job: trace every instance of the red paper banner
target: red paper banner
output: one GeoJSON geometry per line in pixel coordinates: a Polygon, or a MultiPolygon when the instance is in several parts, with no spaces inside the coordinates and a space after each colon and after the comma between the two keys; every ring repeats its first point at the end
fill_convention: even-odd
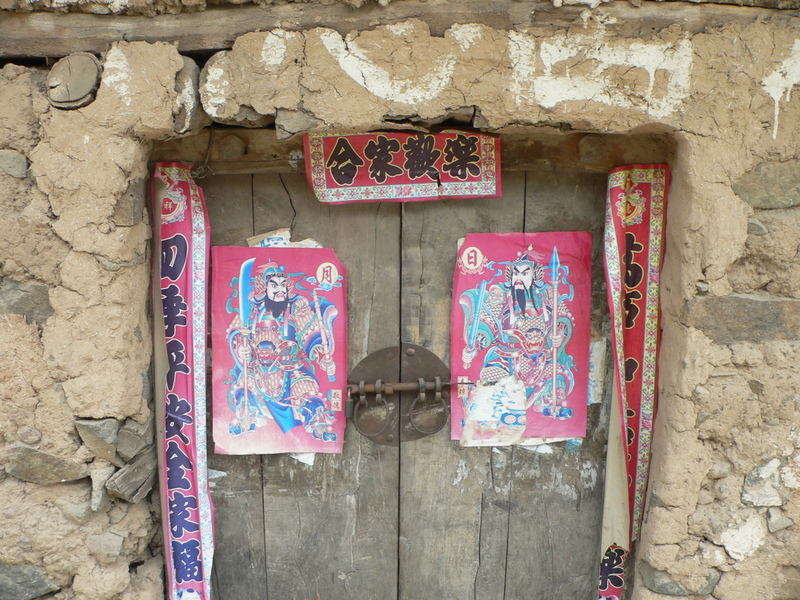
{"type": "Polygon", "coordinates": [[[500,173],[500,137],[480,133],[450,131],[434,134],[393,132],[362,134],[306,134],[304,140],[308,181],[321,203],[345,203],[371,201],[417,201],[447,198],[498,197],[502,195],[500,173]]]}
{"type": "Polygon", "coordinates": [[[452,318],[451,374],[460,384],[452,402],[452,439],[460,439],[464,445],[502,445],[522,443],[531,438],[572,438],[585,436],[587,411],[591,297],[591,232],[558,232],[551,233],[468,234],[458,253],[455,275],[452,318]]]}
{"type": "Polygon", "coordinates": [[[663,234],[670,173],[668,165],[634,165],[615,169],[609,174],[605,237],[606,275],[612,324],[612,342],[616,387],[618,396],[628,482],[615,483],[628,486],[629,540],[615,540],[605,552],[601,567],[600,596],[604,598],[621,597],[625,582],[624,563],[632,542],[638,538],[642,518],[649,466],[652,433],[657,401],[657,360],[660,337],[659,286],[663,252],[663,234]]]}
{"type": "Polygon", "coordinates": [[[155,322],[164,326],[154,330],[158,372],[164,371],[164,388],[155,390],[159,417],[160,476],[168,596],[169,600],[211,600],[210,582],[214,547],[213,514],[207,476],[206,423],[206,343],[208,252],[209,229],[202,191],[193,180],[188,166],[175,163],[158,163],[153,176],[154,221],[155,237],[161,248],[154,266],[154,300],[155,322]]]}
{"type": "Polygon", "coordinates": [[[218,246],[213,248],[212,329],[214,425],[213,430],[216,452],[227,454],[302,452],[341,453],[345,426],[343,407],[347,373],[347,326],[345,268],[330,248],[255,248],[218,246]]]}

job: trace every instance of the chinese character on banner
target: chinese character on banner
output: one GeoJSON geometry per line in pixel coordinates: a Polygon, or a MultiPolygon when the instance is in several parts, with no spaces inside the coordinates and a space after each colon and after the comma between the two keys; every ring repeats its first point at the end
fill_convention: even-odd
{"type": "Polygon", "coordinates": [[[168,600],[211,600],[210,581],[214,548],[213,513],[207,475],[206,422],[206,339],[207,317],[208,226],[202,191],[193,180],[188,166],[175,163],[158,163],[152,179],[152,196],[154,200],[154,235],[159,251],[154,262],[154,361],[157,384],[155,397],[156,409],[160,423],[158,444],[161,454],[160,480],[166,554],[167,596],[168,600]]]}
{"type": "Polygon", "coordinates": [[[618,167],[609,173],[604,242],[606,277],[611,323],[614,381],[606,465],[605,494],[599,598],[611,600],[623,596],[629,567],[626,563],[634,541],[638,539],[644,510],[650,459],[651,440],[657,405],[657,371],[660,336],[660,274],[663,256],[663,240],[671,169],[665,163],[618,167]]]}
{"type": "Polygon", "coordinates": [[[589,370],[591,288],[591,234],[587,232],[559,232],[553,233],[468,234],[459,250],[455,274],[452,317],[451,374],[460,384],[452,402],[452,437],[466,446],[488,446],[535,443],[541,438],[575,438],[585,436],[589,370]]]}
{"type": "Polygon", "coordinates": [[[347,327],[345,269],[332,250],[322,248],[252,247],[213,247],[212,318],[214,438],[216,452],[227,454],[258,454],[292,452],[341,453],[345,424],[342,401],[347,375],[347,327]]]}
{"type": "Polygon", "coordinates": [[[496,197],[502,196],[500,169],[500,138],[492,135],[462,131],[447,131],[433,134],[425,133],[305,134],[306,169],[309,183],[320,201],[326,203],[345,203],[369,201],[416,201],[446,198],[496,197]]]}

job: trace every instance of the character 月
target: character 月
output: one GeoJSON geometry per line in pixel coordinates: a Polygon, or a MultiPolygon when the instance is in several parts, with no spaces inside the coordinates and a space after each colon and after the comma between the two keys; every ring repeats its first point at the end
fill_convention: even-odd
{"type": "Polygon", "coordinates": [[[233,382],[229,395],[229,405],[234,414],[229,427],[230,434],[237,435],[263,427],[269,419],[274,420],[284,433],[300,426],[314,438],[326,441],[336,441],[333,425],[334,416],[329,403],[320,392],[318,378],[321,371],[332,378],[335,374],[333,355],[333,339],[325,324],[335,317],[336,307],[314,293],[311,299],[295,292],[293,282],[276,263],[270,262],[257,269],[253,277],[242,271],[241,308],[228,329],[229,346],[236,363],[232,372],[233,382]]]}
{"type": "Polygon", "coordinates": [[[497,422],[513,428],[525,428],[528,407],[548,417],[567,419],[573,416],[573,410],[567,407],[566,399],[574,383],[571,358],[566,352],[566,345],[572,333],[574,320],[558,290],[560,267],[555,248],[548,278],[545,274],[546,268],[531,255],[522,253],[514,262],[505,263],[504,271],[497,270],[493,278],[480,284],[478,288],[466,291],[459,300],[465,311],[465,346],[462,353],[463,368],[468,369],[484,349],[479,377],[482,385],[494,385],[514,375],[514,383],[524,386],[524,400],[518,395],[503,395],[499,388],[493,396],[493,407],[479,410],[483,420],[497,422]]]}

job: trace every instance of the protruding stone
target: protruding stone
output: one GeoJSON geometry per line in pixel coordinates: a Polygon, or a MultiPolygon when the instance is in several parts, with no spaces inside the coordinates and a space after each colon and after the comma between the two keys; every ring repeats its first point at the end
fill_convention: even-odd
{"type": "Polygon", "coordinates": [[[747,230],[748,234],[760,236],[765,235],[770,232],[763,224],[756,220],[752,219],[748,221],[748,228],[747,230]]]}
{"type": "Polygon", "coordinates": [[[14,445],[9,452],[9,461],[6,468],[9,474],[21,480],[42,485],[60,483],[82,479],[89,476],[89,467],[83,463],[77,463],[67,459],[47,453],[37,449],[21,445],[14,445]]]}
{"type": "Polygon", "coordinates": [[[117,226],[128,227],[134,226],[142,221],[145,202],[146,188],[146,178],[141,178],[130,182],[127,189],[118,200],[115,209],[112,219],[117,226]]]}
{"type": "Polygon", "coordinates": [[[21,179],[26,178],[28,167],[28,159],[22,154],[13,150],[4,149],[0,151],[0,169],[12,176],[21,179]]]}
{"type": "Polygon", "coordinates": [[[58,61],[52,68],[48,76],[47,81],[50,102],[59,109],[73,109],[80,108],[89,104],[94,100],[100,81],[103,66],[93,54],[80,52],[70,55],[58,61]]]}
{"type": "Polygon", "coordinates": [[[773,533],[792,526],[794,522],[783,514],[783,512],[780,508],[772,507],[768,511],[768,516],[767,523],[769,531],[773,533]]]}
{"type": "Polygon", "coordinates": [[[116,419],[110,418],[99,420],[84,419],[82,420],[76,420],[75,425],[80,436],[87,448],[96,456],[118,466],[125,464],[116,455],[116,450],[118,435],[119,423],[116,419]]]}
{"type": "Polygon", "coordinates": [[[787,208],[800,205],[800,160],[791,160],[784,162],[763,162],[756,166],[753,170],[749,171],[733,184],[734,192],[743,200],[756,209],[766,209],[787,208]]]}
{"type": "Polygon", "coordinates": [[[718,460],[714,462],[708,474],[709,478],[716,480],[729,476],[731,473],[732,467],[731,463],[725,460],[718,460]]]}
{"type": "Polygon", "coordinates": [[[742,503],[751,506],[779,506],[783,504],[784,500],[781,493],[780,472],[781,463],[779,459],[775,458],[759,466],[750,471],[745,478],[742,496],[742,503]]]}
{"type": "Polygon", "coordinates": [[[23,315],[29,323],[35,323],[40,326],[44,325],[45,321],[54,314],[54,309],[50,303],[49,294],[50,286],[38,284],[20,283],[7,279],[1,279],[0,284],[0,313],[10,313],[23,315]]]}
{"type": "Polygon", "coordinates": [[[723,297],[694,297],[687,304],[682,319],[684,324],[699,329],[715,343],[728,345],[736,342],[747,341],[754,343],[777,340],[800,341],[800,300],[749,295],[730,295],[723,297]]]}
{"type": "Polygon", "coordinates": [[[151,490],[156,479],[157,463],[155,449],[151,447],[148,451],[142,453],[112,476],[106,484],[106,489],[113,495],[129,502],[135,503],[142,499],[151,490]]]}
{"type": "Polygon", "coordinates": [[[117,469],[112,466],[97,469],[93,469],[91,473],[92,486],[91,505],[91,510],[96,513],[101,507],[107,496],[106,493],[105,485],[117,469]]]}
{"type": "Polygon", "coordinates": [[[690,593],[680,583],[673,580],[666,572],[657,570],[644,560],[639,565],[639,571],[645,586],[650,590],[656,593],[674,596],[686,596],[690,593]]]}
{"type": "Polygon", "coordinates": [[[129,461],[145,448],[149,446],[153,443],[154,429],[154,419],[152,413],[144,424],[141,424],[131,418],[127,419],[118,434],[117,447],[117,453],[124,461],[129,461]]]}
{"type": "Polygon", "coordinates": [[[31,445],[38,443],[42,437],[41,432],[32,427],[24,426],[17,429],[17,438],[22,442],[26,444],[31,445]]]}
{"type": "Polygon", "coordinates": [[[31,600],[45,594],[57,591],[61,588],[50,581],[44,569],[31,565],[13,565],[0,563],[0,597],[4,600],[31,600]]]}
{"type": "Polygon", "coordinates": [[[746,519],[746,521],[737,527],[733,527],[722,532],[719,537],[721,543],[732,558],[739,561],[746,559],[757,551],[764,543],[766,539],[767,530],[763,517],[754,512],[746,519]]]}

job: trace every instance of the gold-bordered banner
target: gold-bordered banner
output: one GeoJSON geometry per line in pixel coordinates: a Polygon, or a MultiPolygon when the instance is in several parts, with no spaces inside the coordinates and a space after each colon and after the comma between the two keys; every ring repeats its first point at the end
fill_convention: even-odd
{"type": "Polygon", "coordinates": [[[447,198],[497,197],[502,195],[500,171],[500,137],[487,134],[462,131],[445,131],[436,134],[392,132],[359,134],[306,134],[304,138],[307,177],[310,185],[320,202],[333,204],[374,201],[420,201],[447,198]]]}

